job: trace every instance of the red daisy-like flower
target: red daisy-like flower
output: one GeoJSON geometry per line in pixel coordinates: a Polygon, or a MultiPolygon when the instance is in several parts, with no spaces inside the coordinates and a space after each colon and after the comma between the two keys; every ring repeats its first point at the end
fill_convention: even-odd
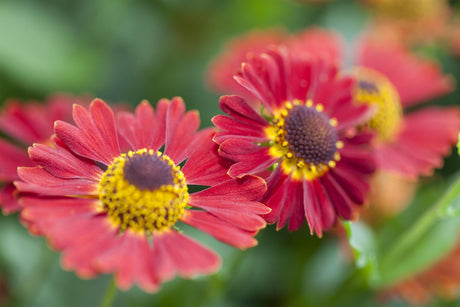
{"type": "Polygon", "coordinates": [[[454,86],[452,78],[442,74],[438,66],[433,62],[415,56],[400,45],[368,39],[364,39],[360,48],[354,74],[358,81],[355,91],[355,97],[358,102],[373,105],[379,110],[367,125],[377,133],[376,148],[376,157],[378,165],[381,169],[400,174],[409,179],[415,179],[420,175],[431,175],[434,169],[442,166],[444,156],[450,153],[452,145],[456,143],[460,125],[460,109],[456,107],[444,107],[434,106],[426,107],[407,113],[405,109],[426,102],[430,99],[451,92],[454,86]]]}
{"type": "Polygon", "coordinates": [[[375,169],[369,144],[372,135],[368,133],[355,134],[355,126],[366,119],[372,110],[367,106],[353,104],[352,93],[354,82],[352,78],[339,76],[336,66],[327,61],[303,55],[299,57],[284,48],[278,48],[254,57],[242,65],[242,72],[234,78],[258,99],[266,109],[261,115],[250,106],[243,98],[236,96],[223,96],[220,101],[221,108],[229,116],[219,115],[212,120],[221,131],[216,134],[215,141],[220,144],[220,154],[236,162],[229,168],[229,175],[236,178],[249,174],[256,174],[267,169],[274,169],[267,181],[268,189],[261,201],[273,210],[264,217],[270,224],[278,221],[277,228],[281,228],[288,224],[288,230],[297,230],[307,220],[311,231],[321,236],[323,230],[328,229],[334,225],[338,216],[347,219],[353,219],[356,205],[365,202],[365,195],[369,187],[367,178],[375,169]]]}
{"type": "Polygon", "coordinates": [[[201,230],[228,244],[244,249],[257,244],[253,235],[266,224],[260,214],[266,214],[270,209],[255,200],[265,192],[266,186],[261,178],[249,176],[238,180],[231,179],[226,173],[228,163],[217,155],[217,146],[212,140],[214,129],[206,129],[198,132],[199,118],[197,111],[185,112],[185,105],[179,97],[170,101],[165,99],[159,102],[155,112],[148,102],[142,102],[133,113],[121,112],[117,126],[111,109],[101,100],[92,101],[88,111],[79,105],[74,105],[73,116],[76,126],[59,120],[55,124],[55,136],[51,140],[53,146],[35,145],[29,149],[30,158],[38,167],[20,168],[18,172],[22,181],[14,182],[21,193],[21,217],[32,232],[46,236],[54,248],[63,251],[62,263],[65,268],[75,270],[81,277],[92,277],[100,273],[115,272],[118,286],[125,290],[135,283],[147,291],[157,291],[161,282],[173,278],[176,274],[186,277],[214,272],[220,264],[219,256],[182,233],[177,223],[182,222],[201,230]],[[120,151],[118,134],[127,140],[132,150],[125,152],[120,151]],[[194,194],[188,190],[190,185],[211,186],[194,194]]]}
{"type": "Polygon", "coordinates": [[[34,166],[33,162],[28,157],[26,147],[34,143],[40,143],[45,142],[53,133],[53,125],[54,121],[59,119],[70,120],[72,111],[72,103],[84,102],[86,98],[77,98],[65,95],[56,95],[47,99],[46,103],[42,104],[35,102],[24,104],[18,101],[12,100],[8,102],[0,114],[0,130],[13,140],[0,139],[0,182],[3,186],[0,191],[0,205],[5,213],[11,213],[17,211],[20,207],[14,195],[16,190],[12,181],[18,180],[17,169],[18,166],[34,166]]]}
{"type": "MultiPolygon", "coordinates": [[[[460,111],[458,107],[424,107],[417,111],[407,112],[407,108],[426,102],[430,99],[449,93],[455,87],[452,78],[443,74],[436,63],[414,55],[405,47],[393,40],[378,38],[368,34],[361,42],[352,73],[357,80],[354,95],[358,102],[372,105],[377,111],[375,115],[366,125],[378,135],[375,142],[377,163],[380,169],[392,172],[409,179],[415,179],[421,175],[431,175],[434,169],[442,166],[444,156],[448,154],[452,146],[457,140],[457,136],[460,129],[460,111]]],[[[298,35],[285,39],[284,44],[298,56],[316,57],[321,56],[329,61],[337,62],[340,57],[340,40],[335,33],[317,29],[309,29],[298,35]]],[[[239,44],[247,47],[246,53],[250,55],[252,46],[243,36],[239,44]]],[[[240,53],[231,62],[226,55],[226,60],[221,60],[221,65],[233,63],[241,58],[240,53]]],[[[269,48],[272,42],[264,47],[259,45],[255,51],[269,48]]],[[[230,89],[231,83],[220,84],[230,89]]],[[[252,97],[249,101],[257,101],[257,97],[252,97]]]]}

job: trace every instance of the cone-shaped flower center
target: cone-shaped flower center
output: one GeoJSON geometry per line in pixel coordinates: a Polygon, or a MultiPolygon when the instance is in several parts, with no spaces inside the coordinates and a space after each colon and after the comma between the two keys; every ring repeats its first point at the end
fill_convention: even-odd
{"type": "Polygon", "coordinates": [[[273,139],[275,144],[271,150],[272,154],[277,156],[284,155],[283,167],[288,173],[293,173],[294,177],[312,179],[323,175],[330,167],[334,167],[340,156],[337,149],[344,145],[338,139],[338,135],[335,126],[338,122],[334,119],[331,119],[322,112],[322,105],[317,105],[314,107],[312,102],[303,103],[297,100],[292,103],[288,102],[283,110],[275,117],[272,132],[269,132],[273,139]]]}
{"type": "Polygon", "coordinates": [[[356,68],[353,73],[357,80],[354,93],[355,98],[357,102],[371,105],[377,108],[376,114],[373,117],[368,123],[369,127],[378,133],[379,140],[387,141],[392,140],[400,126],[402,118],[402,108],[398,93],[390,81],[384,76],[376,71],[365,68],[356,68]]]}
{"type": "Polygon", "coordinates": [[[136,152],[131,151],[116,158],[103,175],[99,183],[99,198],[102,203],[102,209],[121,230],[130,229],[141,232],[159,231],[175,224],[183,214],[188,200],[188,192],[184,175],[169,157],[153,150],[142,149],[136,152]]]}

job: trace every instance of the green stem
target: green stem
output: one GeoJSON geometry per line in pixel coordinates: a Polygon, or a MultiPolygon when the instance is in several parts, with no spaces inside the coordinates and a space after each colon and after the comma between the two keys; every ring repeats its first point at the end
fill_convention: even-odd
{"type": "MultiPolygon", "coordinates": [[[[429,228],[433,226],[434,223],[447,216],[458,215],[459,212],[457,212],[450,206],[455,199],[460,195],[460,179],[457,179],[449,188],[438,202],[423,214],[403,236],[398,240],[396,242],[384,257],[382,257],[382,264],[380,269],[384,269],[386,268],[391,269],[393,264],[398,263],[398,259],[402,259],[409,248],[427,232],[429,228]]],[[[382,285],[393,283],[393,280],[381,280],[382,285]]]]}
{"type": "Polygon", "coordinates": [[[102,302],[100,306],[103,307],[111,307],[113,303],[117,291],[117,287],[114,278],[112,278],[108,286],[103,298],[102,302]]]}

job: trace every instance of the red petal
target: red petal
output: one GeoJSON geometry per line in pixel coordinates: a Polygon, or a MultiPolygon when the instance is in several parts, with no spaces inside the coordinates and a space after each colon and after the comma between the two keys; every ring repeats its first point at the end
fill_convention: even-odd
{"type": "MultiPolygon", "coordinates": [[[[77,217],[82,217],[86,219],[97,214],[95,207],[98,200],[81,198],[58,198],[30,196],[25,196],[21,198],[21,204],[23,208],[21,212],[21,219],[27,222],[28,226],[33,228],[40,233],[47,233],[59,225],[65,225],[67,219],[71,220],[77,217]]],[[[54,247],[61,249],[66,245],[69,239],[67,236],[73,237],[75,234],[67,232],[59,233],[59,229],[53,239],[54,247]]]]}
{"type": "Polygon", "coordinates": [[[153,292],[158,291],[160,279],[154,274],[151,256],[151,250],[149,244],[145,235],[128,231],[125,231],[122,235],[118,236],[112,247],[99,254],[95,260],[95,265],[104,272],[116,272],[116,278],[117,284],[120,289],[126,290],[130,288],[132,284],[136,283],[143,289],[148,292],[153,292]]]}
{"type": "Polygon", "coordinates": [[[226,243],[239,248],[248,248],[256,245],[257,241],[253,238],[254,232],[248,232],[240,229],[220,219],[209,213],[200,211],[188,211],[180,220],[184,222],[204,232],[205,232],[219,240],[226,243]]]}
{"type": "Polygon", "coordinates": [[[21,209],[22,206],[19,203],[17,197],[15,197],[16,191],[17,191],[15,186],[11,183],[0,189],[0,205],[2,209],[4,214],[10,214],[17,211],[21,209]]]}
{"type": "Polygon", "coordinates": [[[186,178],[187,184],[198,185],[212,186],[220,182],[228,180],[230,178],[227,174],[228,169],[232,163],[218,155],[218,145],[213,142],[212,140],[214,133],[214,129],[206,129],[196,133],[195,140],[193,143],[193,151],[187,160],[182,170],[186,178]]]}
{"type": "Polygon", "coordinates": [[[74,105],[74,119],[78,126],[78,128],[72,125],[59,121],[55,122],[55,130],[57,135],[72,151],[81,156],[101,162],[109,166],[114,158],[120,155],[120,151],[118,143],[118,134],[115,128],[115,124],[113,114],[111,110],[105,103],[100,100],[95,100],[91,105],[89,114],[82,106],[74,105]]]}
{"type": "Polygon", "coordinates": [[[196,204],[201,204],[205,205],[207,201],[238,201],[257,200],[265,193],[266,189],[265,182],[261,178],[254,176],[247,176],[240,179],[231,179],[213,186],[200,192],[193,193],[193,198],[196,204]]]}
{"type": "Polygon", "coordinates": [[[331,228],[336,220],[336,212],[333,204],[329,198],[323,186],[319,180],[308,181],[304,180],[303,182],[304,204],[305,212],[311,234],[316,233],[320,238],[322,235],[322,231],[331,228]]]}
{"type": "Polygon", "coordinates": [[[264,170],[275,164],[278,159],[269,154],[269,148],[260,146],[256,144],[238,139],[229,139],[222,143],[219,148],[219,154],[225,158],[239,162],[232,165],[228,173],[232,178],[244,176],[250,174],[255,174],[264,170]]]}
{"type": "Polygon", "coordinates": [[[281,212],[284,208],[288,196],[287,192],[290,184],[292,184],[291,177],[285,175],[281,173],[279,166],[267,180],[267,192],[261,201],[267,206],[271,208],[271,212],[265,215],[264,216],[265,220],[270,224],[274,223],[280,219],[281,212]]]}
{"type": "MultiPolygon", "coordinates": [[[[302,204],[302,183],[299,181],[293,181],[287,186],[286,195],[286,200],[284,203],[283,209],[281,210],[278,222],[276,228],[278,230],[282,228],[286,225],[289,220],[295,220],[294,224],[299,224],[299,217],[293,215],[299,214],[303,221],[305,216],[303,211],[302,204]]],[[[300,227],[302,223],[298,226],[300,227]]]]}
{"type": "Polygon", "coordinates": [[[31,159],[48,172],[56,177],[65,178],[77,178],[99,180],[103,172],[96,164],[88,162],[78,158],[65,149],[58,147],[54,148],[39,144],[35,144],[34,146],[29,148],[29,154],[31,159]]]}
{"type": "Polygon", "coordinates": [[[98,186],[97,181],[86,179],[64,179],[53,176],[41,168],[33,167],[35,168],[29,168],[19,167],[18,172],[21,179],[26,182],[16,181],[15,185],[19,191],[49,195],[97,195],[98,191],[98,186]]]}
{"type": "Polygon", "coordinates": [[[172,127],[167,123],[168,130],[164,153],[170,157],[176,164],[178,164],[187,158],[192,150],[194,149],[191,143],[194,139],[194,135],[199,127],[200,123],[199,115],[198,111],[189,111],[184,115],[179,124],[175,127],[174,132],[172,127]]]}
{"type": "Polygon", "coordinates": [[[265,221],[258,215],[267,213],[271,210],[260,202],[250,201],[250,199],[257,199],[265,192],[265,182],[261,179],[257,177],[246,177],[242,180],[232,180],[220,185],[212,187],[197,193],[192,194],[189,203],[192,206],[201,208],[226,221],[242,229],[250,231],[256,231],[265,226],[265,221]],[[241,191],[245,191],[245,195],[242,195],[241,191]]]}
{"type": "MultiPolygon", "coordinates": [[[[198,274],[210,274],[216,272],[220,266],[220,257],[212,251],[206,248],[194,240],[175,231],[169,231],[161,233],[162,238],[157,243],[162,245],[161,247],[174,264],[177,270],[181,276],[189,278],[193,277],[198,274]]],[[[158,235],[155,235],[154,239],[158,239],[158,235]]]]}
{"type": "Polygon", "coordinates": [[[333,179],[333,177],[327,174],[320,178],[321,182],[325,188],[328,195],[334,207],[336,212],[342,217],[348,220],[353,218],[353,204],[349,197],[344,191],[340,185],[333,179]]]}
{"type": "Polygon", "coordinates": [[[232,118],[222,115],[218,115],[213,117],[212,121],[216,127],[223,131],[217,132],[213,140],[219,144],[228,139],[236,138],[247,141],[254,142],[260,142],[262,143],[268,140],[266,133],[262,128],[253,123],[249,124],[244,123],[240,122],[234,118],[232,118]]]}

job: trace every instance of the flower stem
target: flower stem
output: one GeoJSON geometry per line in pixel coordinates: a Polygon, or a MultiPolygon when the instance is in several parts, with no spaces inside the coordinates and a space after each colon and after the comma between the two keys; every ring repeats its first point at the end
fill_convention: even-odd
{"type": "Polygon", "coordinates": [[[111,278],[111,280],[104,295],[102,302],[100,306],[101,307],[111,307],[113,303],[117,291],[117,287],[114,278],[111,278]]]}

